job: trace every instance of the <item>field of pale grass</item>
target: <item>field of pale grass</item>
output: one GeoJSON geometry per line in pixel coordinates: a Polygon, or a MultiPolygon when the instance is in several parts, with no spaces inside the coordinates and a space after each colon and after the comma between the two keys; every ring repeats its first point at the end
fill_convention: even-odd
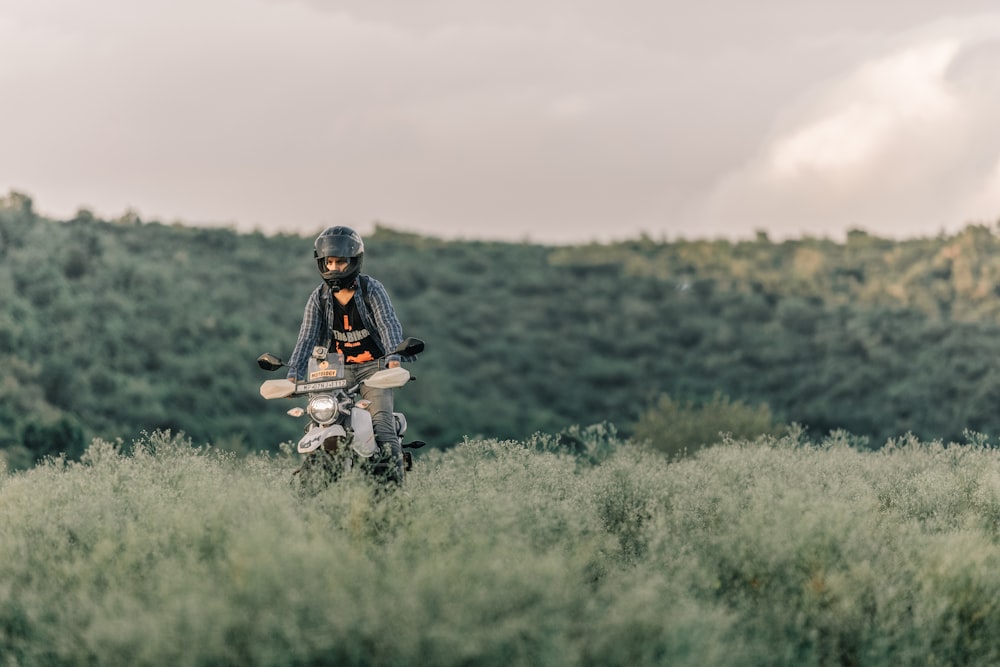
{"type": "Polygon", "coordinates": [[[725,442],[675,461],[597,429],[583,430],[576,452],[562,452],[554,439],[539,436],[527,442],[474,441],[421,456],[402,493],[377,494],[365,479],[350,477],[316,496],[300,496],[288,483],[294,457],[237,457],[160,432],[128,444],[95,441],[79,464],[56,461],[16,474],[0,470],[0,665],[730,665],[994,665],[1000,660],[1000,453],[976,435],[960,446],[905,440],[868,452],[840,433],[813,444],[794,431],[783,438],[725,442]]]}

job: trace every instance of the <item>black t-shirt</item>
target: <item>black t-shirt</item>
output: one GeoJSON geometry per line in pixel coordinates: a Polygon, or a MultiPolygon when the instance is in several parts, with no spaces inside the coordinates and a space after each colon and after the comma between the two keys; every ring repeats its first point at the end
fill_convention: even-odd
{"type": "Polygon", "coordinates": [[[332,333],[331,349],[344,354],[345,363],[361,363],[376,359],[381,353],[369,331],[365,327],[353,297],[345,307],[333,297],[334,319],[336,327],[332,333]]]}

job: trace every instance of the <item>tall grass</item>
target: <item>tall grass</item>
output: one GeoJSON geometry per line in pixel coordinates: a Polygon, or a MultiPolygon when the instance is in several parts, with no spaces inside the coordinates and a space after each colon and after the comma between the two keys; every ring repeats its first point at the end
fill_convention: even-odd
{"type": "Polygon", "coordinates": [[[363,479],[350,477],[316,496],[301,496],[288,484],[292,458],[238,458],[162,432],[142,437],[126,455],[120,443],[94,442],[80,464],[56,460],[24,473],[0,473],[0,665],[646,665],[987,665],[1000,663],[1000,454],[977,437],[960,446],[903,439],[875,452],[855,447],[844,433],[817,444],[803,443],[800,434],[727,442],[671,463],[655,452],[580,431],[598,445],[571,455],[543,436],[527,442],[474,441],[420,458],[404,492],[379,494],[363,479]]]}

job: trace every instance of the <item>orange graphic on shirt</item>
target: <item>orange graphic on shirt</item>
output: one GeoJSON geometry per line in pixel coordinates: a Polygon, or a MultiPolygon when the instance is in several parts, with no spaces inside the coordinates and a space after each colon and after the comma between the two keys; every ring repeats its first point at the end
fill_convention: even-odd
{"type": "MultiPolygon", "coordinates": [[[[345,354],[345,362],[350,363],[361,363],[374,360],[374,358],[370,351],[365,350],[361,354],[355,355],[348,355],[346,350],[337,350],[345,354]]],[[[359,340],[355,342],[338,342],[338,348],[343,347],[343,348],[356,347],[363,345],[359,340]]],[[[343,317],[343,325],[344,331],[352,331],[348,315],[345,313],[343,317]]]]}

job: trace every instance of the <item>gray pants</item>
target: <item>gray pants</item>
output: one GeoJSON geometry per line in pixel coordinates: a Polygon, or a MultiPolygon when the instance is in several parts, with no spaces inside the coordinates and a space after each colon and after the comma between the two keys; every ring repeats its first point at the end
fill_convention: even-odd
{"type": "MultiPolygon", "coordinates": [[[[375,438],[382,452],[381,457],[390,459],[398,469],[398,476],[401,481],[404,467],[401,443],[396,434],[395,419],[393,415],[393,389],[373,388],[362,384],[360,392],[363,399],[371,401],[367,409],[371,413],[375,438]]],[[[372,361],[358,364],[345,364],[345,373],[348,387],[356,383],[366,379],[385,366],[385,361],[372,361]]]]}

